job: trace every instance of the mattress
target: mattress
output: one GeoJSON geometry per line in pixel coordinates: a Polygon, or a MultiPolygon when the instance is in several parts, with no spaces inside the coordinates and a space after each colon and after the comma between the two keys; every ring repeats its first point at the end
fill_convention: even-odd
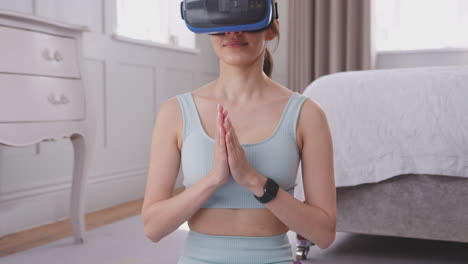
{"type": "MultiPolygon", "coordinates": [[[[337,187],[354,186],[367,183],[376,183],[401,174],[427,174],[445,176],[468,177],[468,66],[441,66],[433,67],[342,72],[324,76],[314,81],[303,93],[321,106],[327,117],[332,136],[334,156],[335,182],[337,187]]],[[[298,190],[302,189],[301,165],[298,172],[298,190]]]]}

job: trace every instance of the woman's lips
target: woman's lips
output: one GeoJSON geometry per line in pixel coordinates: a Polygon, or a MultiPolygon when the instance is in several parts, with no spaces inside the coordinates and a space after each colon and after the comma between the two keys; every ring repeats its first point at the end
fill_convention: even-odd
{"type": "Polygon", "coordinates": [[[238,47],[242,47],[247,45],[248,44],[247,42],[237,41],[230,41],[223,45],[225,47],[231,47],[233,48],[238,47]]]}

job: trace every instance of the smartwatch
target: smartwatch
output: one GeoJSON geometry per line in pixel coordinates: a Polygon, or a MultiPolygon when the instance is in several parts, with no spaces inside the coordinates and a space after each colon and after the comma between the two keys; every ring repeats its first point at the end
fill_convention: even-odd
{"type": "Polygon", "coordinates": [[[264,194],[260,197],[259,197],[254,194],[254,197],[260,202],[264,204],[265,203],[267,203],[275,198],[277,194],[279,189],[279,185],[273,180],[271,178],[267,178],[267,180],[264,186],[264,194]]]}

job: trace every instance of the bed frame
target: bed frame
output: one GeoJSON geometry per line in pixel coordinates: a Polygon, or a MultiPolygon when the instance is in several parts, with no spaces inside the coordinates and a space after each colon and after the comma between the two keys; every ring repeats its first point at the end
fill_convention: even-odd
{"type": "Polygon", "coordinates": [[[396,176],[381,182],[365,184],[354,186],[337,188],[337,231],[365,234],[403,237],[461,242],[468,243],[468,178],[438,175],[418,174],[406,174],[396,176]]]}

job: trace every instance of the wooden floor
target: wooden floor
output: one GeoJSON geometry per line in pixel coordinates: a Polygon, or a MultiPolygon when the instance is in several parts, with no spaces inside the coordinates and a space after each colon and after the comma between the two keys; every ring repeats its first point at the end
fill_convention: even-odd
{"type": "MultiPolygon", "coordinates": [[[[72,236],[72,228],[70,219],[34,228],[0,237],[0,257],[2,257],[46,244],[61,239],[72,236]]],[[[85,216],[86,222],[86,230],[89,230],[140,214],[143,201],[142,199],[121,204],[113,207],[90,213],[85,216]]]]}

